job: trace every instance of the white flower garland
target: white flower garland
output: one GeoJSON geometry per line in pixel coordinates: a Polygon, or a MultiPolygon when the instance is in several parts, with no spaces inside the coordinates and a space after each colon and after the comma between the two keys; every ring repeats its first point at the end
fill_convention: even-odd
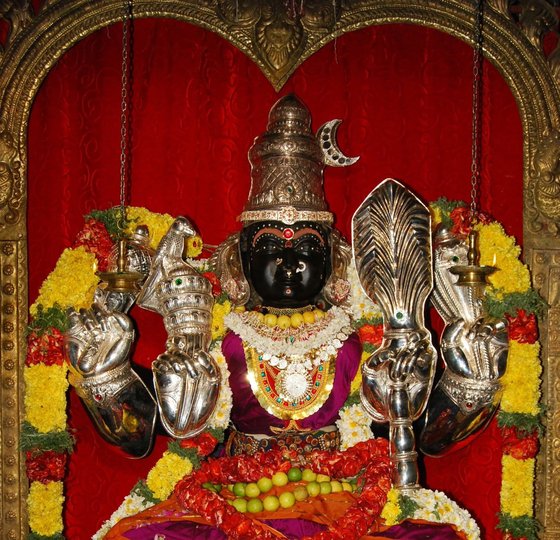
{"type": "Polygon", "coordinates": [[[480,530],[477,524],[468,511],[462,508],[442,492],[425,489],[414,490],[409,496],[420,506],[411,517],[417,519],[440,523],[446,523],[454,525],[468,536],[469,540],[480,540],[480,530]]]}
{"type": "Polygon", "coordinates": [[[371,419],[363,406],[360,403],[342,408],[339,413],[340,418],[336,421],[336,425],[339,431],[340,437],[340,444],[341,450],[345,450],[353,446],[358,443],[374,438],[373,432],[371,428],[371,419]]]}
{"type": "Polygon", "coordinates": [[[123,519],[137,514],[149,508],[155,504],[147,500],[143,497],[133,492],[125,497],[123,501],[116,511],[111,515],[109,519],[104,522],[99,530],[92,536],[92,540],[102,540],[109,531],[114,526],[123,519]]]}
{"type": "Polygon", "coordinates": [[[276,336],[269,336],[265,335],[252,325],[250,319],[253,315],[249,312],[240,313],[231,312],[224,317],[225,324],[248,344],[259,351],[268,355],[280,357],[293,356],[304,356],[314,350],[324,349],[327,356],[336,353],[336,351],[353,331],[349,315],[341,308],[333,307],[325,314],[326,324],[325,326],[322,319],[315,324],[303,325],[310,328],[310,332],[304,336],[292,334],[292,330],[283,330],[275,327],[276,336]],[[313,328],[319,330],[313,333],[313,328]]]}

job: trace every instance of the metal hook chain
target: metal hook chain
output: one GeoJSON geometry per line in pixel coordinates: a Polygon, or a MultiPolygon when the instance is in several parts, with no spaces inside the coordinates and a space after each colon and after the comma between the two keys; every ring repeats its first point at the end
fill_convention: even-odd
{"type": "Polygon", "coordinates": [[[126,206],[128,195],[127,191],[130,167],[130,147],[129,149],[131,121],[130,108],[132,73],[132,64],[131,51],[133,7],[133,0],[124,0],[123,4],[124,12],[123,17],[121,79],[121,106],[120,129],[120,215],[119,224],[123,231],[126,226],[126,206]]]}
{"type": "Polygon", "coordinates": [[[478,220],[478,206],[479,190],[481,179],[481,145],[482,141],[481,132],[482,105],[483,79],[483,8],[484,0],[477,0],[476,7],[474,33],[473,72],[472,111],[472,151],[471,174],[471,203],[470,207],[471,217],[471,221],[474,225],[478,220]]]}

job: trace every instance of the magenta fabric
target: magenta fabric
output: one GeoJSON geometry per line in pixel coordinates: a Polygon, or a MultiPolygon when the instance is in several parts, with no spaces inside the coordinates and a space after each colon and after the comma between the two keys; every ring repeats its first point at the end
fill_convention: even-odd
{"type": "MultiPolygon", "coordinates": [[[[187,522],[167,522],[167,523],[145,526],[128,532],[124,535],[131,540],[153,540],[156,534],[160,534],[165,536],[165,540],[176,540],[192,538],[198,540],[223,540],[227,538],[223,532],[211,526],[187,522]]],[[[308,536],[313,535],[325,529],[325,526],[306,520],[263,520],[263,522],[269,525],[285,535],[290,540],[296,540],[304,536],[308,536]]]]}
{"type": "MultiPolygon", "coordinates": [[[[253,434],[271,434],[270,426],[281,427],[285,426],[286,422],[270,414],[262,408],[251,388],[247,374],[247,366],[241,338],[231,331],[223,340],[222,351],[227,361],[230,374],[229,380],[233,395],[233,406],[231,414],[231,419],[235,427],[241,432],[253,434]]],[[[361,346],[357,334],[351,334],[339,351],[336,361],[334,383],[330,396],[319,410],[307,418],[301,420],[297,423],[307,429],[317,430],[333,424],[338,418],[338,413],[348,396],[351,383],[359,367],[361,355],[361,346]]]]}
{"type": "MultiPolygon", "coordinates": [[[[227,538],[224,533],[210,526],[186,522],[168,522],[155,525],[145,526],[128,532],[124,535],[131,540],[153,540],[156,534],[164,535],[165,540],[178,540],[190,538],[200,540],[223,540],[227,538]]],[[[390,539],[423,540],[458,540],[459,538],[456,532],[449,525],[422,524],[405,521],[401,524],[394,526],[382,533],[375,533],[377,537],[384,537],[390,539]]],[[[264,522],[281,532],[290,540],[296,540],[304,536],[309,536],[324,530],[325,526],[306,520],[265,520],[264,522]]]]}

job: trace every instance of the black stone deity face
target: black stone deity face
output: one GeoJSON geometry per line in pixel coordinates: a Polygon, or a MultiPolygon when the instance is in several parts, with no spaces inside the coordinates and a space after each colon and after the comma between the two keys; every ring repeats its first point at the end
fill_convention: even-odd
{"type": "Polygon", "coordinates": [[[330,273],[330,259],[329,228],[313,222],[299,222],[293,225],[286,225],[277,221],[253,223],[241,231],[241,253],[245,275],[257,294],[261,297],[263,305],[284,308],[296,308],[314,304],[321,292],[330,273]]]}

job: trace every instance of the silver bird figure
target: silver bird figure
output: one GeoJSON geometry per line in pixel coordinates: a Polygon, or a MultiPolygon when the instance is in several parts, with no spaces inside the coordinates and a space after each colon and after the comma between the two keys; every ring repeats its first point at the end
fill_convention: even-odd
{"type": "Polygon", "coordinates": [[[178,217],[160,243],[153,259],[151,269],[138,298],[138,305],[162,314],[168,336],[165,350],[152,364],[153,375],[161,421],[168,433],[177,438],[193,437],[204,429],[217,401],[220,385],[220,374],[216,361],[207,353],[211,338],[211,326],[213,301],[210,282],[182,259],[185,239],[196,234],[186,218],[178,217]]]}

